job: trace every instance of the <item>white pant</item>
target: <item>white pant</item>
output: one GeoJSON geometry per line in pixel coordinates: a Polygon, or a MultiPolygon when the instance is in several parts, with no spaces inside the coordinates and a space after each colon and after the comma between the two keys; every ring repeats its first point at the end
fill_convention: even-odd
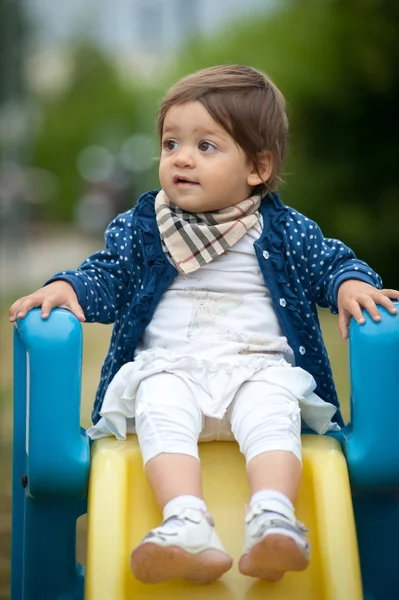
{"type": "Polygon", "coordinates": [[[256,456],[264,452],[278,450],[292,452],[301,462],[301,419],[298,399],[286,389],[281,386],[262,381],[248,381],[243,383],[238,390],[223,419],[209,418],[202,413],[192,389],[179,377],[170,373],[163,372],[149,376],[141,381],[137,392],[135,409],[136,429],[143,457],[144,464],[161,453],[176,453],[189,455],[198,459],[198,440],[211,441],[217,439],[236,439],[247,463],[256,456]]]}

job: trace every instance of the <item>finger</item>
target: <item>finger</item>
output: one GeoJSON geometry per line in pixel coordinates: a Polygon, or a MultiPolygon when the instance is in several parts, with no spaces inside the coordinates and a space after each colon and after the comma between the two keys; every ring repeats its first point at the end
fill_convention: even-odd
{"type": "Polygon", "coordinates": [[[350,315],[344,311],[340,311],[338,321],[338,326],[341,333],[343,339],[346,340],[348,337],[349,333],[349,329],[350,315]]]}
{"type": "Polygon", "coordinates": [[[383,306],[392,314],[396,314],[398,312],[392,301],[388,296],[389,295],[385,295],[381,292],[382,293],[375,294],[374,293],[373,298],[376,304],[383,306]]]}
{"type": "Polygon", "coordinates": [[[48,318],[50,314],[52,309],[56,304],[53,299],[49,298],[47,298],[43,301],[42,306],[41,315],[43,319],[47,319],[48,318]]]}
{"type": "Polygon", "coordinates": [[[16,309],[15,315],[15,319],[20,319],[24,318],[29,311],[33,308],[41,306],[42,301],[41,297],[33,296],[25,297],[16,309]]]}
{"type": "Polygon", "coordinates": [[[390,298],[392,298],[398,300],[399,300],[399,292],[398,290],[390,289],[384,289],[380,290],[377,290],[381,293],[390,298]]]}
{"type": "Polygon", "coordinates": [[[78,302],[69,302],[68,305],[68,309],[77,317],[80,322],[84,322],[86,320],[85,317],[83,310],[78,302]]]}
{"type": "Polygon", "coordinates": [[[356,321],[360,324],[362,324],[365,322],[365,318],[361,309],[361,306],[357,300],[351,300],[351,301],[347,303],[345,307],[347,312],[354,317],[356,321]]]}
{"type": "Polygon", "coordinates": [[[357,301],[359,305],[364,307],[370,315],[374,321],[379,321],[381,320],[381,316],[379,312],[376,304],[374,300],[371,296],[365,295],[360,297],[359,297],[357,301]]]}
{"type": "Polygon", "coordinates": [[[11,306],[9,310],[9,320],[10,322],[14,322],[16,321],[19,308],[23,299],[19,299],[18,301],[14,302],[11,306]]]}

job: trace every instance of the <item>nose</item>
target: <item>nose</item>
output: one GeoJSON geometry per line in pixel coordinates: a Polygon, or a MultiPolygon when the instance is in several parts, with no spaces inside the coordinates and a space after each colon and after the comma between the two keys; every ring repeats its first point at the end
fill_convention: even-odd
{"type": "Polygon", "coordinates": [[[178,167],[185,167],[194,168],[194,156],[192,151],[189,147],[185,146],[180,146],[174,154],[173,159],[174,165],[178,167]]]}

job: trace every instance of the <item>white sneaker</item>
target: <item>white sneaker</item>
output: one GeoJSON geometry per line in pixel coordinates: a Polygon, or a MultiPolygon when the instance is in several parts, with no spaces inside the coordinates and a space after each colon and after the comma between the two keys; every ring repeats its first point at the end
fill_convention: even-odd
{"type": "Polygon", "coordinates": [[[305,569],[309,564],[310,546],[307,536],[308,531],[302,523],[296,520],[294,512],[279,502],[269,501],[261,501],[253,506],[249,511],[246,517],[244,552],[239,563],[239,569],[242,574],[271,581],[279,581],[286,571],[300,571],[305,569]]]}
{"type": "Polygon", "coordinates": [[[220,578],[232,565],[232,559],[224,549],[216,532],[213,517],[209,513],[189,507],[175,511],[164,520],[161,526],[151,530],[134,550],[131,555],[131,569],[136,579],[146,583],[158,583],[176,578],[182,578],[199,583],[210,583],[220,578]]]}

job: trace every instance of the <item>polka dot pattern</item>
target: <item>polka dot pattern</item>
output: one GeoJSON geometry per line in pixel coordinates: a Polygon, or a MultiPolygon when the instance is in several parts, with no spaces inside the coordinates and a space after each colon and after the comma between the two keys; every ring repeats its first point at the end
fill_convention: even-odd
{"type": "MultiPolygon", "coordinates": [[[[331,368],[318,319],[317,306],[329,308],[332,313],[338,314],[337,300],[338,290],[341,283],[348,279],[358,279],[379,288],[383,286],[379,276],[363,261],[358,260],[350,248],[338,240],[330,238],[325,238],[317,223],[293,209],[284,205],[277,193],[268,196],[268,202],[263,203],[260,209],[264,224],[264,231],[258,243],[259,249],[257,253],[261,268],[273,299],[275,308],[284,331],[295,354],[296,364],[312,374],[317,384],[316,392],[325,400],[339,406],[331,368]]],[[[344,424],[339,411],[335,418],[340,425],[344,424]]]]}
{"type": "MultiPolygon", "coordinates": [[[[323,340],[317,312],[317,305],[328,308],[337,314],[337,296],[339,285],[347,279],[356,278],[380,288],[383,283],[367,264],[357,259],[351,249],[337,239],[325,238],[315,222],[282,203],[278,193],[267,195],[260,208],[264,226],[263,233],[254,246],[266,284],[270,291],[279,320],[295,354],[296,364],[312,374],[317,383],[316,394],[338,406],[338,401],[326,349],[323,340]]],[[[175,267],[169,262],[162,248],[155,219],[154,202],[158,190],[141,195],[134,209],[120,215],[110,224],[105,233],[105,248],[86,259],[77,270],[58,273],[50,281],[62,279],[72,283],[88,322],[114,323],[109,351],[104,363],[92,415],[94,424],[98,421],[105,390],[118,370],[132,358],[134,350],[162,295],[177,274],[175,267]]],[[[339,411],[335,419],[342,424],[339,411]]]]}

